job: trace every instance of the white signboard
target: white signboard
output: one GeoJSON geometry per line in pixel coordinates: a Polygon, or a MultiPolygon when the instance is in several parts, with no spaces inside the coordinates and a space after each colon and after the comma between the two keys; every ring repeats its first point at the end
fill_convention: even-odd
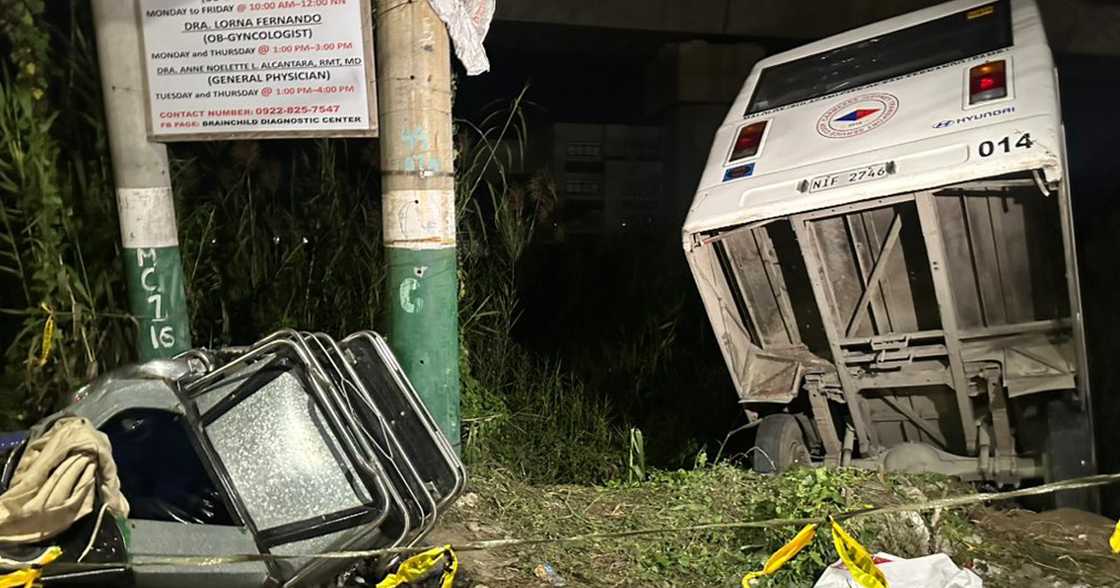
{"type": "Polygon", "coordinates": [[[143,36],[149,115],[149,134],[154,141],[327,136],[377,136],[376,95],[369,0],[138,0],[143,36]]]}

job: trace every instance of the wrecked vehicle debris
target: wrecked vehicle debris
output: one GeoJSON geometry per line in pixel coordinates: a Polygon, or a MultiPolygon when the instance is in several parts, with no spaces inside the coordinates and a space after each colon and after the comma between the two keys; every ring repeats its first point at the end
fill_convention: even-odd
{"type": "MultiPolygon", "coordinates": [[[[195,586],[208,581],[224,586],[313,585],[330,581],[354,562],[313,556],[327,552],[417,545],[461,491],[466,480],[463,465],[422,404],[384,340],[373,332],[359,332],[339,341],[321,333],[276,332],[246,349],[191,350],[172,360],[158,360],[118,369],[81,388],[60,415],[85,418],[109,438],[123,496],[132,507],[126,524],[127,554],[117,546],[116,566],[105,570],[102,582],[134,582],[138,586],[195,586]],[[248,554],[279,555],[229,563],[150,565],[167,556],[215,557],[248,554]]],[[[57,582],[69,574],[64,558],[46,570],[57,582]]],[[[382,560],[373,567],[385,571],[396,562],[382,560]]]]}
{"type": "MultiPolygon", "coordinates": [[[[931,471],[1006,485],[1034,479],[1058,480],[1095,473],[1096,461],[1066,157],[1053,63],[1034,2],[1014,0],[975,8],[955,1],[858,29],[758,61],[718,133],[683,231],[685,252],[742,405],[752,423],[758,422],[754,466],[761,472],[781,471],[795,463],[849,464],[903,471],[931,471]],[[977,108],[994,108],[992,116],[964,116],[977,108]],[[1015,95],[1012,86],[1031,90],[1015,95]]],[[[1061,493],[1057,501],[1095,509],[1095,492],[1061,493]]]]}

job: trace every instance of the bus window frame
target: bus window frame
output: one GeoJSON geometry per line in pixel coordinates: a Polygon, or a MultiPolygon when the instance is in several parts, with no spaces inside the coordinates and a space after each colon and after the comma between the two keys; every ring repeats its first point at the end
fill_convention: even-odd
{"type": "Polygon", "coordinates": [[[776,110],[888,82],[940,68],[953,63],[965,61],[1008,49],[1015,46],[1014,31],[1010,0],[995,0],[956,12],[910,25],[906,27],[872,36],[795,59],[773,64],[760,71],[743,114],[744,118],[750,118],[776,110]],[[818,59],[835,52],[895,35],[899,35],[933,23],[959,18],[968,18],[969,13],[988,6],[999,7],[993,16],[1001,21],[997,24],[1001,29],[1001,34],[1006,36],[1006,44],[994,45],[972,53],[905,71],[883,78],[869,80],[861,84],[804,96],[792,101],[782,101],[759,109],[755,108],[759,93],[764,84],[767,72],[790,64],[818,59]]]}

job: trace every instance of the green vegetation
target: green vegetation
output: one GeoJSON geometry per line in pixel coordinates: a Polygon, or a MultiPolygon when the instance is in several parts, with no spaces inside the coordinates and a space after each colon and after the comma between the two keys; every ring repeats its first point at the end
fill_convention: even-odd
{"type": "Polygon", "coordinates": [[[68,26],[77,20],[81,2],[55,5],[62,27],[43,27],[45,2],[33,0],[4,3],[0,21],[0,35],[12,49],[3,64],[0,88],[0,271],[0,339],[6,359],[0,381],[0,427],[12,428],[39,418],[79,383],[127,359],[133,330],[130,318],[121,310],[124,304],[121,266],[118,258],[115,208],[103,125],[96,115],[100,98],[90,44],[82,30],[68,26]]]}
{"type": "MultiPolygon", "coordinates": [[[[48,4],[34,1],[6,2],[0,18],[0,38],[14,49],[1,64],[5,82],[0,87],[0,196],[0,292],[0,345],[6,351],[0,398],[0,428],[25,426],[52,410],[83,382],[131,359],[134,322],[127,314],[119,252],[115,202],[88,7],[85,3],[48,4]]],[[[341,334],[377,326],[382,316],[383,265],[376,142],[353,140],[215,142],[172,145],[170,153],[194,342],[208,347],[248,343],[273,330],[288,327],[341,334]]],[[[585,385],[556,358],[529,353],[512,336],[521,312],[517,273],[538,224],[555,206],[554,190],[545,175],[514,179],[508,168],[528,140],[522,95],[509,104],[471,120],[456,120],[461,298],[463,397],[466,436],[464,451],[470,463],[508,466],[534,481],[600,481],[617,475],[625,465],[621,424],[603,395],[585,385]]]]}
{"type": "MultiPolygon", "coordinates": [[[[779,477],[763,476],[724,463],[687,471],[655,471],[646,482],[631,484],[534,486],[503,470],[475,472],[472,485],[479,498],[473,504],[461,505],[452,516],[453,523],[479,532],[462,539],[477,540],[511,535],[517,537],[563,537],[581,534],[669,528],[781,518],[817,517],[872,505],[884,506],[963,492],[968,487],[934,476],[881,476],[865,470],[797,469],[779,477]]],[[[736,586],[744,573],[760,568],[767,557],[792,538],[799,526],[763,528],[680,533],[664,532],[646,536],[596,540],[577,544],[548,544],[514,548],[491,556],[510,563],[505,569],[480,569],[471,551],[462,555],[470,579],[493,587],[530,585],[533,567],[548,562],[574,586],[736,586]]],[[[885,551],[909,558],[952,547],[948,538],[971,525],[961,512],[871,517],[845,522],[845,528],[872,551],[885,551]]],[[[810,586],[826,566],[837,559],[828,530],[820,528],[815,541],[774,576],[760,580],[756,586],[810,586]]]]}
{"type": "Polygon", "coordinates": [[[517,182],[511,178],[510,163],[519,159],[527,138],[521,93],[511,104],[486,115],[479,124],[458,121],[457,189],[460,214],[458,233],[462,290],[460,303],[462,350],[461,370],[465,457],[470,465],[507,467],[528,480],[582,482],[608,479],[620,473],[623,463],[621,431],[611,419],[614,415],[604,395],[586,387],[554,358],[535,356],[515,341],[512,335],[520,316],[518,275],[522,259],[541,219],[547,219],[555,202],[555,192],[547,177],[539,175],[517,182]]]}
{"type": "MultiPolygon", "coordinates": [[[[936,475],[885,474],[853,469],[796,469],[779,476],[763,476],[724,463],[685,471],[657,471],[643,483],[598,485],[532,485],[504,470],[474,470],[471,493],[462,499],[431,540],[458,543],[504,538],[558,538],[593,533],[614,533],[644,529],[660,529],[653,534],[598,539],[574,543],[547,543],[460,553],[465,585],[483,584],[491,588],[530,588],[551,586],[533,572],[538,565],[548,564],[571,586],[639,586],[643,587],[738,586],[744,573],[760,569],[764,561],[799,531],[798,525],[771,528],[677,532],[667,530],[712,523],[738,523],[765,519],[815,517],[874,506],[893,506],[970,493],[970,486],[936,475]]],[[[1115,521],[1080,511],[1057,511],[1041,514],[1015,509],[1011,503],[996,503],[956,509],[872,515],[843,522],[843,527],[871,552],[885,552],[906,558],[946,552],[958,566],[973,568],[990,588],[1119,586],[1120,574],[1107,543],[1115,521]]],[[[827,529],[818,528],[816,540],[775,575],[755,581],[758,587],[811,587],[825,567],[838,559],[827,529]]]]}
{"type": "Polygon", "coordinates": [[[273,330],[285,327],[342,334],[373,326],[381,316],[382,269],[381,224],[376,185],[376,151],[363,142],[318,140],[298,142],[226,142],[176,146],[171,152],[182,251],[195,344],[212,347],[233,343],[246,344],[273,330]]]}

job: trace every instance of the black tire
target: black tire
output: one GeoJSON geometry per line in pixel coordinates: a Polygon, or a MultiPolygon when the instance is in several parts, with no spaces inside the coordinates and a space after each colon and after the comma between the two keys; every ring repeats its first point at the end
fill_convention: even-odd
{"type": "MultiPolygon", "coordinates": [[[[1093,457],[1093,439],[1090,418],[1067,394],[1046,403],[1047,439],[1044,458],[1046,482],[1054,482],[1097,474],[1093,457]]],[[[1072,508],[1093,512],[1100,512],[1100,497],[1097,487],[1057,492],[1053,495],[1054,507],[1059,508],[1072,508]]]]}
{"type": "Polygon", "coordinates": [[[788,414],[775,414],[764,417],[759,424],[752,456],[752,466],[755,471],[762,474],[781,473],[795,465],[810,465],[810,456],[803,432],[795,417],[788,414]]]}

